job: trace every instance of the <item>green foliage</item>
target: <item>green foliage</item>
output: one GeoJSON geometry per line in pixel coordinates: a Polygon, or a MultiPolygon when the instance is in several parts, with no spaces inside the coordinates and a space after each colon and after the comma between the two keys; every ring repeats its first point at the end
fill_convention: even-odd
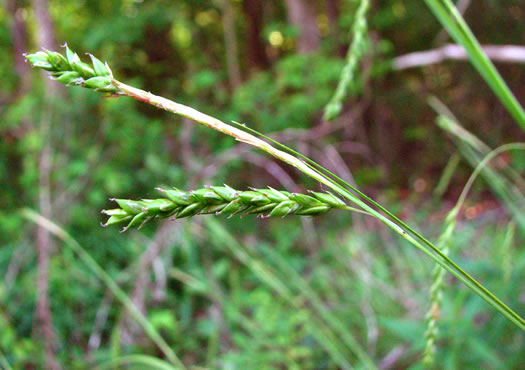
{"type": "MultiPolygon", "coordinates": [[[[127,296],[132,297],[142,261],[158,240],[164,242],[146,286],[144,317],[186,365],[203,367],[318,368],[372,367],[398,355],[392,367],[417,367],[423,354],[432,267],[398,237],[369,218],[336,211],[319,218],[195,218],[190,222],[179,220],[161,228],[158,224],[122,236],[115,230],[101,228],[99,209],[112,207],[106,197],[154,198],[153,187],[173,185],[189,190],[199,184],[227,182],[244,189],[248,184],[300,191],[315,185],[283,166],[284,173],[254,153],[239,156],[234,141],[200,128],[188,128],[176,118],[127,99],[103,98],[85,89],[65,89],[52,98],[39,72],[29,73],[29,91],[21,89],[11,36],[12,14],[0,7],[0,185],[0,368],[43,368],[45,353],[35,318],[37,263],[34,225],[19,214],[20,207],[39,208],[40,154],[47,143],[52,144],[51,173],[52,220],[73,236],[127,296]],[[282,184],[274,175],[290,177],[282,184]]],[[[260,63],[252,56],[248,1],[232,1],[243,83],[232,92],[228,82],[221,14],[222,1],[166,1],[76,2],[57,0],[48,3],[59,44],[67,40],[74,50],[88,50],[108,62],[119,79],[225,119],[240,121],[284,139],[338,174],[352,175],[360,187],[437,241],[445,217],[475,165],[488,153],[467,143],[470,152],[458,150],[473,168],[460,163],[452,167],[435,204],[428,201],[453,149],[433,123],[434,115],[426,105],[427,93],[438,95],[456,113],[466,129],[493,148],[523,135],[467,62],[451,62],[400,72],[391,71],[393,55],[430,49],[447,42],[441,26],[423,2],[373,2],[368,18],[370,55],[361,69],[371,76],[356,74],[351,109],[362,108],[357,114],[343,114],[334,126],[320,126],[322,111],[337,87],[360,1],[340,1],[337,22],[331,22],[324,3],[316,9],[322,45],[315,54],[297,55],[290,40],[299,37],[299,29],[289,26],[284,2],[263,2],[261,42],[268,59],[260,63]],[[267,41],[271,31],[282,32],[284,45],[275,48],[267,41]],[[340,154],[342,162],[323,149],[330,145],[340,154]]],[[[129,345],[122,330],[126,310],[84,262],[59,239],[54,239],[50,263],[50,298],[58,358],[63,368],[118,367],[172,368],[150,337],[139,333],[129,345]],[[89,341],[100,334],[98,346],[89,341]]],[[[508,213],[504,196],[515,192],[514,176],[501,163],[510,163],[518,174],[524,169],[524,156],[514,151],[493,162],[459,214],[451,255],[512,307],[521,307],[519,292],[525,264],[519,206],[508,213]],[[493,187],[490,178],[500,175],[508,185],[493,187]]],[[[449,368],[519,368],[522,362],[523,334],[445,274],[435,362],[449,368]]],[[[492,44],[521,44],[523,15],[510,0],[472,4],[463,15],[479,40],[492,44]]],[[[28,26],[26,50],[38,50],[38,27],[31,2],[18,2],[17,18],[28,26]]],[[[523,67],[503,63],[497,67],[512,91],[518,92],[524,81],[523,67]]]]}
{"type": "Polygon", "coordinates": [[[340,59],[319,55],[291,55],[280,60],[271,72],[261,72],[238,89],[233,96],[233,108],[238,115],[255,127],[268,132],[272,132],[290,128],[308,128],[318,116],[320,111],[331,95],[339,76],[339,72],[343,65],[340,59]]]}

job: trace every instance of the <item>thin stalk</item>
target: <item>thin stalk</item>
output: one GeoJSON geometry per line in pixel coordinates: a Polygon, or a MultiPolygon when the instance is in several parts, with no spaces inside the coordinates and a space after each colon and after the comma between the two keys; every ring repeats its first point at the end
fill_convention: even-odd
{"type": "Polygon", "coordinates": [[[113,78],[111,83],[123,94],[159,108],[184,117],[232,137],[239,141],[253,146],[296,168],[305,174],[325,185],[378,219],[451,273],[521,329],[525,331],[525,320],[507,306],[492,293],[467,273],[429,241],[385,209],[356,189],[352,187],[359,195],[372,202],[396,221],[402,225],[400,226],[381,214],[343,187],[330,179],[300,159],[274,147],[258,138],[250,134],[194,109],[167,99],[133,87],[118,81],[113,78]],[[409,235],[403,228],[415,234],[428,248],[409,235]]]}
{"type": "Polygon", "coordinates": [[[377,368],[370,357],[370,355],[362,348],[343,322],[336,317],[329,309],[328,311],[320,298],[298,272],[279,255],[279,253],[272,249],[264,250],[280,267],[291,283],[295,285],[297,289],[309,302],[322,318],[344,341],[356,354],[368,370],[377,368]]]}
{"type": "MultiPolygon", "coordinates": [[[[495,296],[464,271],[439,249],[432,243],[417,232],[404,222],[378,203],[347,182],[310,159],[280,143],[244,125],[234,122],[235,125],[239,126],[248,131],[259,135],[269,140],[277,146],[304,159],[313,170],[318,172],[321,176],[325,175],[331,177],[331,180],[341,187],[344,193],[342,193],[335,189],[339,194],[348,199],[353,201],[363,208],[362,203],[367,207],[364,209],[367,213],[377,218],[402,236],[415,246],[437,262],[441,266],[454,275],[477,294],[502,313],[514,323],[523,330],[525,330],[525,321],[517,314],[508,312],[505,314],[498,308],[491,303],[495,296]],[[378,208],[394,220],[396,224],[376,212],[363,202],[359,200],[360,203],[355,202],[355,196],[347,190],[353,191],[378,208]],[[423,245],[406,233],[402,228],[409,232],[423,243],[423,245]],[[437,256],[431,253],[424,245],[428,246],[437,256]],[[453,271],[449,266],[445,266],[444,263],[448,263],[452,265],[453,271]],[[466,280],[458,276],[463,274],[466,280]],[[513,320],[508,316],[509,314],[515,318],[513,320]],[[437,261],[440,257],[444,261],[437,261]],[[462,270],[456,272],[456,269],[462,270]],[[401,225],[400,228],[397,224],[401,225]]],[[[501,304],[511,310],[500,301],[497,305],[501,304]]]]}
{"type": "Polygon", "coordinates": [[[13,369],[9,363],[5,356],[1,351],[0,353],[0,365],[6,370],[11,370],[13,369]]]}
{"type": "Polygon", "coordinates": [[[436,200],[441,199],[443,195],[447,189],[449,185],[453,175],[459,164],[461,160],[460,155],[456,152],[451,155],[446,165],[438,182],[438,185],[434,188],[433,194],[436,200]]]}
{"type": "Polygon", "coordinates": [[[76,253],[98,278],[100,278],[111,291],[114,296],[121,302],[143,328],[146,333],[159,348],[169,361],[176,367],[180,369],[187,369],[184,365],[158,332],[111,277],[85,250],[72,236],[56,224],[32,210],[23,208],[22,213],[24,217],[34,222],[39,226],[44,228],[61,240],[76,253]]]}
{"type": "MultiPolygon", "coordinates": [[[[518,172],[514,170],[502,162],[498,162],[502,169],[499,173],[489,167],[485,167],[482,174],[496,196],[500,198],[505,205],[519,224],[521,229],[525,231],[525,218],[523,212],[523,205],[525,205],[525,195],[523,192],[525,181],[518,172]]],[[[453,138],[461,153],[473,167],[476,167],[492,149],[462,127],[459,124],[452,116],[448,117],[450,115],[445,110],[443,114],[447,114],[438,117],[437,122],[440,127],[454,135],[453,138]]],[[[443,107],[437,106],[441,112],[443,107]]]]}
{"type": "MultiPolygon", "coordinates": [[[[235,255],[237,259],[246,265],[259,279],[270,287],[287,303],[297,310],[303,309],[297,299],[286,283],[279,278],[272,268],[263,263],[260,259],[254,258],[239,243],[231,234],[214,219],[207,219],[206,224],[214,238],[212,238],[212,243],[226,247],[235,255]]],[[[337,364],[343,369],[351,369],[353,368],[349,362],[349,355],[340,347],[345,347],[334,334],[328,325],[312,315],[305,323],[306,328],[318,342],[332,357],[337,364]]],[[[374,368],[373,363],[366,352],[353,346],[354,343],[346,343],[363,364],[372,364],[366,368],[374,368]]]]}
{"type": "Polygon", "coordinates": [[[459,209],[464,202],[469,191],[480,172],[485,168],[490,161],[500,154],[507,151],[516,150],[525,150],[525,143],[510,143],[501,146],[493,150],[485,156],[485,157],[476,167],[474,171],[468,180],[458,200],[457,204],[455,208],[459,209]]]}
{"type": "MultiPolygon", "coordinates": [[[[492,151],[478,164],[466,183],[454,208],[447,214],[444,230],[440,236],[438,241],[438,245],[444,254],[448,255],[450,249],[451,239],[456,227],[458,214],[474,182],[480,173],[487,165],[492,160],[501,153],[512,150],[525,150],[525,143],[513,143],[503,145],[492,151]]],[[[444,277],[444,270],[436,266],[433,272],[433,283],[430,290],[431,300],[431,307],[427,314],[427,329],[425,334],[426,342],[426,347],[424,353],[423,362],[426,366],[430,366],[434,363],[438,330],[437,326],[441,307],[444,285],[443,281],[444,277]]]]}

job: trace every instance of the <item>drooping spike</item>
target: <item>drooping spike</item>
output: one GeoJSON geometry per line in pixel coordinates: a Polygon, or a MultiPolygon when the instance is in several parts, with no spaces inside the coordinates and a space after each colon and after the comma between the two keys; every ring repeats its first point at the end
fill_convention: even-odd
{"type": "Polygon", "coordinates": [[[246,191],[238,191],[225,185],[207,187],[188,192],[175,188],[166,190],[157,188],[166,198],[134,200],[113,199],[121,208],[102,211],[110,218],[103,226],[127,223],[123,231],[133,228],[140,228],[152,220],[171,217],[184,218],[208,214],[223,215],[229,217],[239,215],[255,214],[262,218],[275,217],[284,217],[289,215],[308,216],[316,216],[327,212],[332,209],[346,207],[344,203],[331,194],[312,192],[308,195],[277,190],[272,188],[264,189],[253,189],[246,191]]]}

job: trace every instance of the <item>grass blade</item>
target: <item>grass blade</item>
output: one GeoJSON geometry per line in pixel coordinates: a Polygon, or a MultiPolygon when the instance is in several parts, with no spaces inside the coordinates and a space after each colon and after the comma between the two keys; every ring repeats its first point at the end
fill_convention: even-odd
{"type": "Polygon", "coordinates": [[[73,237],[59,226],[32,210],[23,208],[22,213],[24,217],[43,227],[61,240],[78,255],[97,277],[102,280],[115,297],[123,304],[137,322],[141,325],[145,332],[158,347],[170,362],[179,369],[186,369],[184,365],[158,332],[134,304],[122,289],[116,283],[111,277],[89,254],[73,237]]]}
{"type": "MultiPolygon", "coordinates": [[[[285,283],[273,272],[271,268],[260,261],[254,258],[241,246],[237,240],[214,219],[206,219],[206,225],[214,236],[213,241],[228,249],[243,263],[264,283],[274,290],[285,302],[298,309],[300,308],[295,297],[285,283]]],[[[348,369],[353,368],[348,361],[348,357],[340,347],[342,346],[338,339],[328,330],[313,316],[307,324],[311,333],[316,339],[319,344],[327,351],[335,362],[344,369],[348,369]]],[[[371,359],[369,359],[363,349],[355,353],[363,363],[372,364],[372,368],[376,368],[371,359]]],[[[352,351],[356,349],[346,342],[352,351]]]]}
{"type": "Polygon", "coordinates": [[[525,132],[525,111],[511,91],[493,64],[483,50],[481,46],[460,13],[450,0],[424,0],[427,5],[456,42],[464,47],[469,57],[471,62],[481,75],[510,114],[525,132]]]}
{"type": "MultiPolygon", "coordinates": [[[[473,167],[478,167],[483,177],[497,197],[501,199],[503,203],[510,212],[519,225],[521,230],[525,232],[525,216],[522,209],[525,205],[525,194],[522,189],[524,181],[517,171],[505,165],[501,171],[497,172],[493,169],[487,166],[479,167],[479,165],[490,153],[494,153],[489,147],[472,134],[464,129],[459,123],[452,118],[442,115],[438,117],[437,123],[440,127],[453,135],[454,141],[460,152],[473,167]]],[[[519,150],[521,144],[517,143],[512,146],[519,150]]]]}
{"type": "MultiPolygon", "coordinates": [[[[438,242],[438,246],[442,249],[443,253],[448,255],[451,245],[451,237],[455,230],[457,222],[457,217],[469,192],[478,176],[485,168],[489,162],[502,153],[513,150],[525,150],[525,143],[510,143],[502,146],[488,153],[482,161],[480,161],[466,183],[455,206],[449,213],[446,218],[445,228],[439,238],[438,242]]],[[[443,279],[444,277],[444,270],[436,266],[433,272],[433,283],[431,287],[431,307],[427,315],[427,330],[425,334],[426,344],[423,361],[425,365],[429,366],[433,364],[435,355],[437,335],[438,335],[437,323],[442,302],[442,297],[444,285],[443,279]]],[[[503,244],[510,244],[510,241],[503,244]]],[[[513,230],[510,226],[508,230],[513,230]]]]}
{"type": "Polygon", "coordinates": [[[236,126],[269,140],[278,147],[290,153],[295,154],[309,164],[311,169],[316,172],[319,176],[310,176],[330,187],[345,198],[352,201],[361,207],[362,209],[378,219],[404,238],[456,277],[487,302],[510,320],[516,325],[525,331],[525,320],[517,314],[461,268],[432,243],[382,206],[353,186],[328,170],[308,158],[280,143],[244,125],[234,122],[236,126]],[[353,191],[389,216],[393,221],[379,213],[354,195],[348,191],[353,191]],[[328,181],[325,175],[329,176],[328,181]],[[409,231],[414,237],[410,236],[409,231]],[[419,243],[416,239],[420,239],[419,243]]]}
{"type": "Polygon", "coordinates": [[[141,355],[129,355],[116,358],[109,362],[98,367],[96,369],[109,369],[117,366],[120,368],[134,365],[144,369],[159,370],[176,370],[177,368],[167,362],[151,356],[141,355]]]}

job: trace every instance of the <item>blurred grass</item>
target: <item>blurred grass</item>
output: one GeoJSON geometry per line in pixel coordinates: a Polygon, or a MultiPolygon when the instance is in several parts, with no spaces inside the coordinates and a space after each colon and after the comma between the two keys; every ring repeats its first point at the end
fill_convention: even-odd
{"type": "Polygon", "coordinates": [[[132,316],[142,327],[145,332],[159,348],[170,362],[178,368],[185,369],[184,365],[179,359],[175,353],[165,341],[157,330],[153,327],[151,323],[140,311],[131,300],[127,294],[121,289],[111,277],[90,255],[74,238],[59,226],[35,212],[29,209],[23,209],[23,214],[27,219],[43,227],[64,242],[70,248],[74,251],[99,279],[103,281],[107,287],[112,293],[125,307],[132,316]]]}
{"type": "MultiPolygon", "coordinates": [[[[173,252],[173,269],[168,300],[160,307],[171,311],[176,319],[176,327],[158,327],[169,346],[178,350],[186,362],[188,354],[195,354],[197,361],[211,367],[273,367],[278,366],[316,368],[320,364],[356,367],[360,362],[353,347],[346,342],[345,335],[352,335],[374,364],[379,364],[396,346],[404,345],[398,364],[409,364],[423,348],[424,319],[431,263],[415,263],[418,253],[402,246],[404,240],[389,232],[376,234],[376,226],[366,223],[366,218],[341,232],[342,215],[336,215],[313,225],[325,232],[311,251],[302,232],[288,233],[290,229],[296,230],[298,220],[253,221],[245,225],[238,220],[232,223],[222,218],[205,218],[201,227],[199,222],[185,223],[186,229],[173,252]],[[225,321],[218,320],[213,312],[223,312],[225,321]],[[205,344],[207,351],[198,351],[205,344]],[[233,343],[228,347],[228,336],[233,343]]],[[[439,349],[436,356],[439,362],[450,361],[449,367],[519,363],[523,335],[488,309],[480,299],[468,294],[453,280],[447,280],[450,286],[444,298],[439,349]]],[[[491,245],[500,245],[508,233],[497,213],[488,212],[477,219],[459,223],[455,243],[456,257],[490,287],[496,290],[512,305],[519,307],[519,297],[515,294],[524,278],[525,255],[522,249],[505,246],[512,254],[511,279],[504,284],[502,261],[491,245]]],[[[119,349],[111,358],[126,357],[129,350],[119,349]]],[[[107,329],[113,328],[118,349],[118,321],[107,329]]],[[[108,356],[101,350],[97,357],[107,362],[108,356]]],[[[427,224],[424,231],[433,233],[434,225],[427,224]]]]}
{"type": "Polygon", "coordinates": [[[437,18],[456,42],[460,45],[464,47],[472,64],[478,71],[519,126],[525,131],[525,111],[514,95],[482,48],[480,44],[451,0],[424,0],[437,18]]]}
{"type": "MultiPolygon", "coordinates": [[[[521,228],[522,232],[525,232],[525,214],[523,210],[525,209],[525,179],[520,175],[519,171],[508,165],[500,159],[496,159],[494,164],[481,168],[480,173],[496,196],[503,202],[521,228]]],[[[438,126],[451,135],[452,139],[463,157],[474,169],[488,156],[494,151],[472,133],[468,131],[459,124],[454,116],[439,100],[434,98],[430,100],[431,105],[441,114],[437,119],[438,126]]]]}

